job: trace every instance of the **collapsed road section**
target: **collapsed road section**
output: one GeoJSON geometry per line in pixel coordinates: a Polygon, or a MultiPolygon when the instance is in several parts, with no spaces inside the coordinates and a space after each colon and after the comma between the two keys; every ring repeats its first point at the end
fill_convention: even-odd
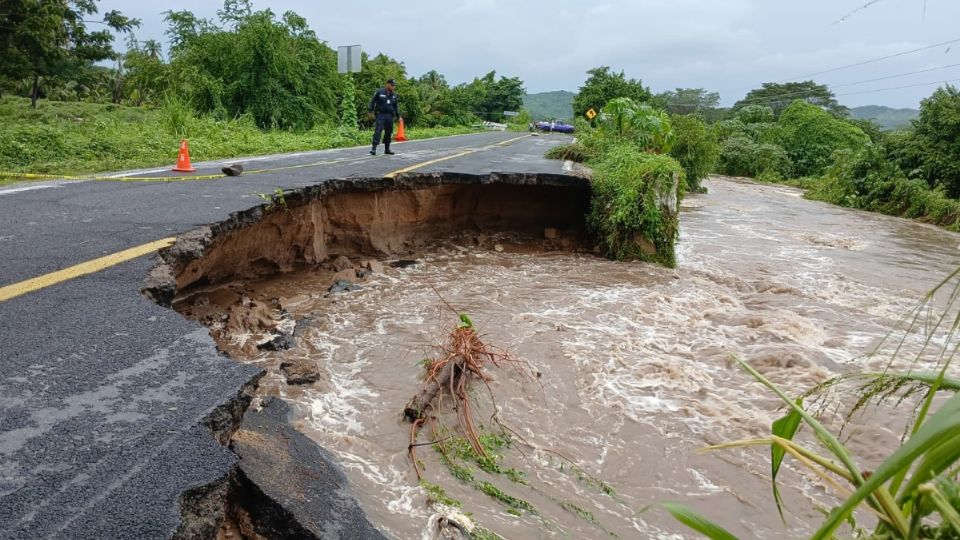
{"type": "MultiPolygon", "coordinates": [[[[585,218],[590,206],[590,182],[580,177],[544,174],[501,174],[479,175],[436,173],[402,175],[394,179],[360,178],[333,180],[295,191],[274,194],[268,204],[233,214],[229,220],[199,228],[179,236],[175,244],[162,252],[142,291],[162,306],[174,306],[183,315],[207,323],[220,349],[240,361],[249,361],[259,350],[283,346],[294,334],[297,320],[284,326],[285,309],[276,299],[258,298],[242,284],[304,268],[329,273],[331,287],[347,287],[362,272],[341,262],[367,257],[370,271],[385,257],[415,258],[420,251],[443,239],[468,235],[477,243],[503,235],[543,250],[575,250],[585,245],[585,218]],[[233,338],[240,333],[268,335],[270,340],[239,343],[233,338]]],[[[210,417],[207,422],[218,441],[237,455],[236,463],[225,476],[185,493],[181,499],[182,521],[175,538],[383,538],[379,528],[366,517],[332,455],[296,430],[286,402],[265,394],[284,395],[283,391],[254,390],[262,373],[250,381],[251,390],[210,417]]],[[[311,378],[291,376],[290,365],[281,369],[291,385],[311,378]]]]}

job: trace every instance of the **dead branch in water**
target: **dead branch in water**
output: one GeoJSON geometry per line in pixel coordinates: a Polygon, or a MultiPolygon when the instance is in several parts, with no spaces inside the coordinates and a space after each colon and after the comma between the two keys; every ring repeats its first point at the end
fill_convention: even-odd
{"type": "Polygon", "coordinates": [[[492,401],[494,395],[489,383],[494,379],[484,370],[490,366],[499,368],[512,363],[518,372],[534,380],[539,378],[540,373],[529,369],[526,363],[513,360],[505,351],[486,345],[468,316],[454,309],[434,288],[444,305],[458,316],[458,324],[447,336],[443,344],[437,347],[438,355],[428,361],[423,379],[423,385],[404,407],[403,415],[406,420],[412,423],[409,450],[419,480],[422,476],[415,452],[417,433],[428,418],[434,424],[436,416],[430,411],[439,411],[444,399],[452,400],[459,430],[478,456],[489,457],[481,442],[474,418],[474,409],[469,392],[470,385],[474,380],[483,383],[492,401]]]}

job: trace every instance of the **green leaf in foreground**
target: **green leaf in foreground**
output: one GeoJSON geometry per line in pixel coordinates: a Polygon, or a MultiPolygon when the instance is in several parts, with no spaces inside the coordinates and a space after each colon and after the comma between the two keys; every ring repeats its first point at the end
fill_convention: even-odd
{"type": "Polygon", "coordinates": [[[681,504],[672,502],[664,502],[660,504],[676,519],[688,527],[702,534],[712,540],[738,540],[737,537],[727,531],[718,525],[687,507],[681,504]]]}
{"type": "MultiPolygon", "coordinates": [[[[772,434],[787,440],[792,440],[800,427],[802,419],[800,415],[795,409],[791,409],[789,413],[784,417],[779,419],[772,424],[772,434]]],[[[785,451],[781,446],[775,445],[771,445],[771,463],[772,473],[771,478],[774,497],[781,520],[785,520],[782,505],[782,498],[776,481],[777,475],[785,455],[785,451]]],[[[802,398],[798,398],[796,402],[799,407],[802,407],[802,398]]]]}
{"type": "Polygon", "coordinates": [[[955,461],[960,455],[960,393],[951,398],[902,446],[885,460],[874,472],[842,505],[831,512],[828,519],[812,537],[818,539],[830,538],[842,521],[853,512],[857,505],[871,495],[879,491],[886,482],[899,473],[911,469],[917,459],[923,456],[927,457],[916,469],[910,483],[901,490],[901,498],[906,499],[916,490],[919,484],[928,480],[943,470],[948,462],[955,461]]]}

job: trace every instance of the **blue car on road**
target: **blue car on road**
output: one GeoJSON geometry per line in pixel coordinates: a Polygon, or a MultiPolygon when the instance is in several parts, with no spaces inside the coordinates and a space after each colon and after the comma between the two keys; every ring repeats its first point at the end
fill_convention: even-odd
{"type": "Polygon", "coordinates": [[[542,121],[536,123],[535,126],[537,130],[547,132],[556,132],[570,134],[574,133],[574,126],[560,121],[552,121],[550,122],[542,121]]]}

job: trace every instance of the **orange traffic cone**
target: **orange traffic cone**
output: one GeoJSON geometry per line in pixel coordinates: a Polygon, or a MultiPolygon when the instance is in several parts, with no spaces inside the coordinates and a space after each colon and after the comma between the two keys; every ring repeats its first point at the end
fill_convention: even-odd
{"type": "Polygon", "coordinates": [[[404,122],[402,118],[399,119],[397,134],[393,139],[398,142],[402,142],[407,141],[407,137],[405,135],[405,131],[404,122]]]}
{"type": "Polygon", "coordinates": [[[197,170],[191,165],[188,147],[188,141],[185,139],[181,141],[176,166],[171,170],[177,172],[194,172],[197,170]]]}

